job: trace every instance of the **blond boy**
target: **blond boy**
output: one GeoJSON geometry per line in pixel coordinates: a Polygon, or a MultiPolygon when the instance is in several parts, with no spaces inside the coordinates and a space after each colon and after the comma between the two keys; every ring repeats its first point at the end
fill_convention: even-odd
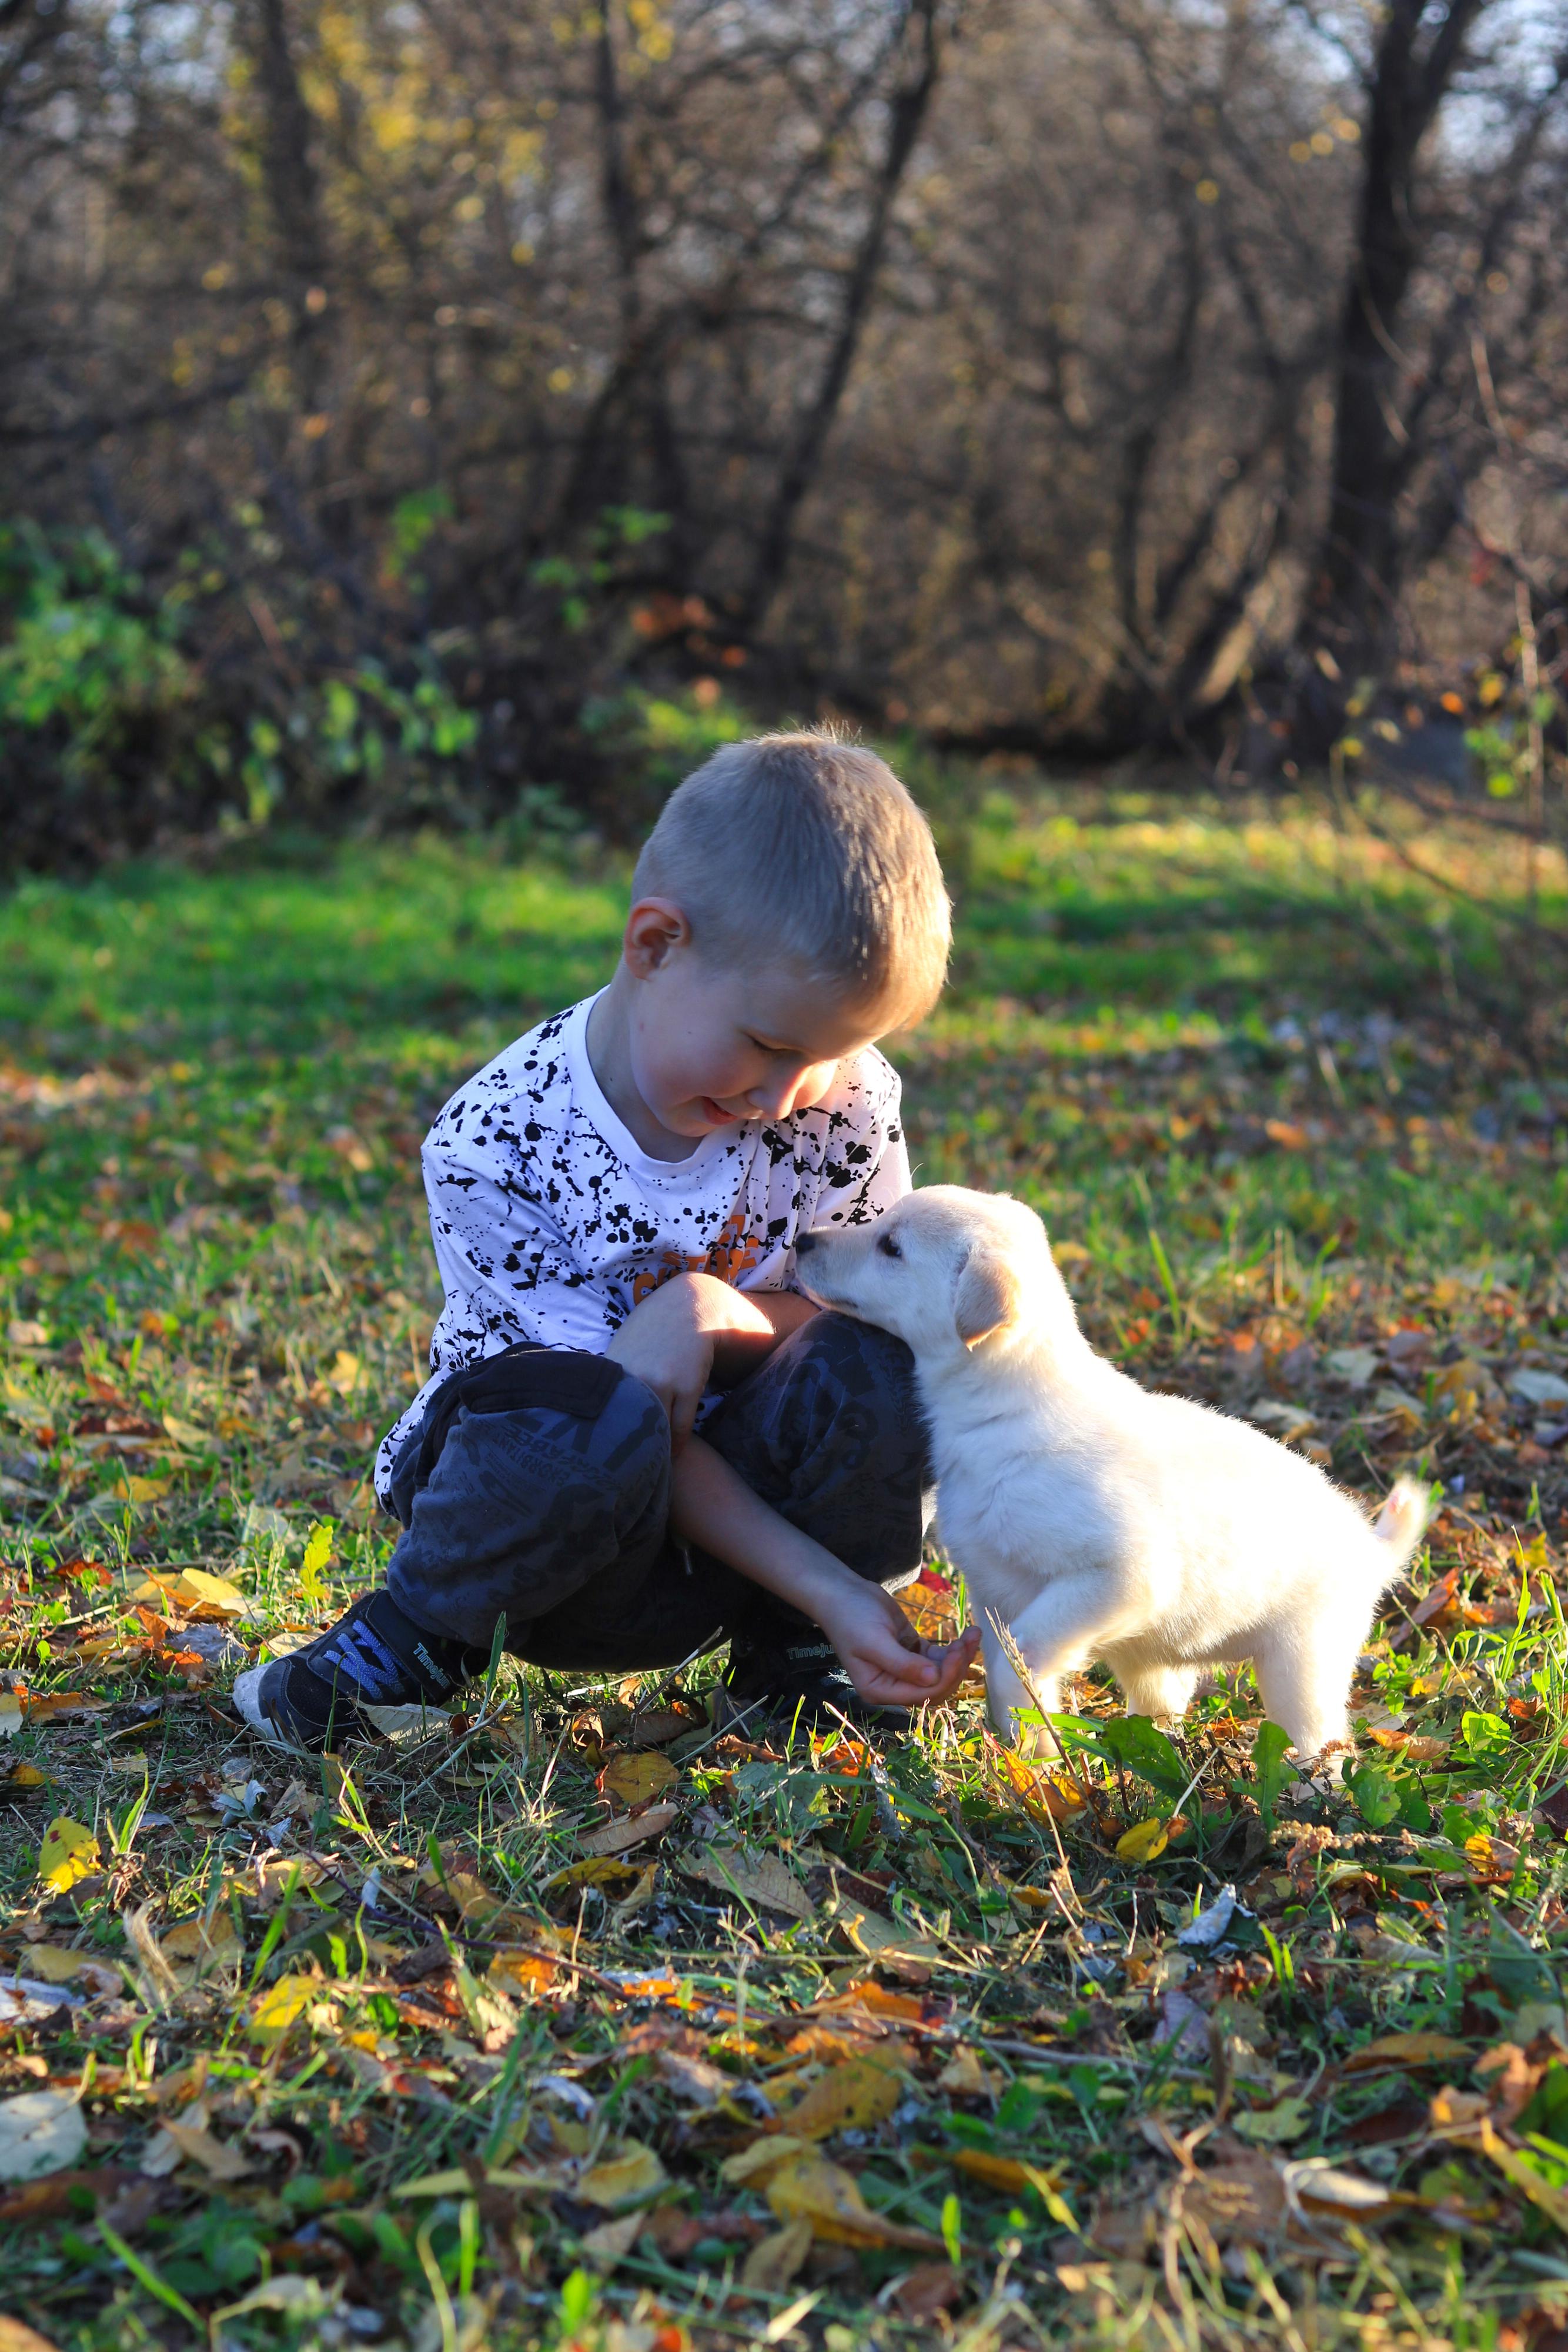
{"type": "Polygon", "coordinates": [[[841,1711],[893,1723],[952,1692],[974,1653],[972,1635],[942,1650],[919,1643],[890,1591],[918,1570],[930,1482],[908,1351],[885,1332],[813,1307],[794,1285],[794,1243],[804,1229],[871,1220],[910,1188],[896,1076],[873,1041],[928,1012],[944,982],[948,908],[928,828],[902,784],[873,752],[807,731],[728,745],[672,794],[638,861],[618,969],[606,989],[521,1037],[452,1097],[426,1138],[423,1164],[445,1305],[432,1341],[432,1378],[380,1448],[377,1492],[403,1524],[385,1582],[308,1647],[238,1677],[239,1712],[267,1738],[310,1748],[392,1722],[382,1709],[440,1706],[491,1660],[497,1624],[507,1651],[546,1666],[613,1672],[671,1665],[727,1640],[729,1703],[755,1722],[841,1711]]]}

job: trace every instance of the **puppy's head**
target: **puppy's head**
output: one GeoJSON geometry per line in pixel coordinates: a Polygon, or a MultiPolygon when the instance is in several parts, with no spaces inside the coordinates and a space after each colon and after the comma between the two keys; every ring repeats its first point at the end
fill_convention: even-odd
{"type": "Polygon", "coordinates": [[[1016,1200],[936,1185],[906,1196],[872,1223],[843,1228],[814,1228],[796,1240],[797,1269],[800,1285],[816,1302],[879,1325],[904,1339],[918,1358],[933,1360],[1003,1343],[1058,1311],[1072,1312],[1052,1263],[1044,1228],[1035,1213],[1016,1200]]]}

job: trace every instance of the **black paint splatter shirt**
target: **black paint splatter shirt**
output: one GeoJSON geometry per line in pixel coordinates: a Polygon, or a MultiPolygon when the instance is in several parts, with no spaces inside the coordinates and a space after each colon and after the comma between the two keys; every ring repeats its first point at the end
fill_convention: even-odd
{"type": "Polygon", "coordinates": [[[585,1035],[592,997],[547,1020],[499,1054],[444,1105],[423,1144],[423,1164],[435,1255],[446,1297],[431,1342],[432,1378],[382,1444],[376,1462],[379,1491],[433,1387],[453,1370],[522,1339],[600,1352],[633,1307],[653,1289],[682,1271],[706,1271],[746,1290],[793,1287],[795,1234],[816,1223],[864,1223],[912,1189],[895,1071],[874,1048],[844,1062],[824,1102],[777,1124],[759,1120],[712,1133],[678,1162],[645,1154],[606,1100],[590,1064],[585,1035]]]}

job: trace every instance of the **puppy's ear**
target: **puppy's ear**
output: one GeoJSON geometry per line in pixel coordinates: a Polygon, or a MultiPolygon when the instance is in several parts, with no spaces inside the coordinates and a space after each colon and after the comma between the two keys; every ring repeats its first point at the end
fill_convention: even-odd
{"type": "Polygon", "coordinates": [[[957,1335],[970,1349],[1016,1317],[1020,1304],[1021,1287],[1015,1269],[1003,1254],[982,1244],[973,1249],[959,1273],[955,1297],[955,1318],[957,1335]]]}

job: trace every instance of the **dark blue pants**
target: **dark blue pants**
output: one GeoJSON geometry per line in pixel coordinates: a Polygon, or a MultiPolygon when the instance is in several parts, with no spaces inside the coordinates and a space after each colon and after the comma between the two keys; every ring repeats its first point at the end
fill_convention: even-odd
{"type": "MultiPolygon", "coordinates": [[[[667,1415],[652,1391],[607,1359],[569,1350],[516,1349],[459,1371],[438,1390],[394,1463],[389,1497],[404,1528],[389,1568],[388,1589],[399,1607],[423,1628],[487,1651],[502,1618],[507,1652],[546,1666],[610,1671],[674,1664],[722,1641],[797,1641],[810,1630],[807,1619],[706,1553],[676,1544],[668,1533],[671,1459],[667,1415]]],[[[758,1496],[862,1577],[892,1586],[907,1580],[919,1568],[931,1481],[909,1350],[882,1329],[825,1312],[789,1337],[709,1414],[701,1433],[758,1496]]]]}

